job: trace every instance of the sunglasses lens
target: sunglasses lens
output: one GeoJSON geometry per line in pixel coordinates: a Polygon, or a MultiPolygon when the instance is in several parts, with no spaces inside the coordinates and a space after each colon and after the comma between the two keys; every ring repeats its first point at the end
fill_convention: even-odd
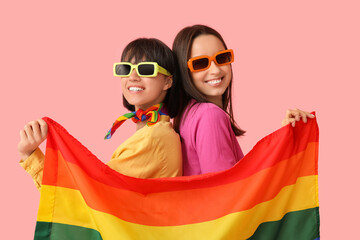
{"type": "Polygon", "coordinates": [[[193,69],[196,70],[204,69],[208,67],[209,63],[209,59],[207,58],[200,58],[202,59],[197,59],[193,61],[192,60],[193,69]]]}
{"type": "Polygon", "coordinates": [[[230,63],[232,60],[232,56],[231,52],[224,52],[226,53],[222,53],[216,56],[216,60],[218,64],[223,64],[230,63]]]}
{"type": "Polygon", "coordinates": [[[155,70],[155,66],[152,64],[142,64],[138,66],[138,70],[140,75],[149,75],[149,76],[153,75],[155,70]]]}
{"type": "Polygon", "coordinates": [[[115,67],[115,69],[116,75],[125,76],[129,74],[131,69],[131,66],[126,64],[117,64],[115,67]]]}

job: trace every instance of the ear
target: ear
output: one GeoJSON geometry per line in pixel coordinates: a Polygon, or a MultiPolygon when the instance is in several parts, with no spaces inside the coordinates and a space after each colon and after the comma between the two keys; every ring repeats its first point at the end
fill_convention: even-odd
{"type": "Polygon", "coordinates": [[[173,77],[171,76],[167,76],[165,80],[165,83],[163,89],[164,91],[167,90],[172,87],[173,81],[173,77]]]}

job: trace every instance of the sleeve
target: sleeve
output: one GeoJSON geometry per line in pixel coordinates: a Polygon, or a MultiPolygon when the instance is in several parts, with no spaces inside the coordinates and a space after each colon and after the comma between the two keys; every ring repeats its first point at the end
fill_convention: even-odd
{"type": "Polygon", "coordinates": [[[230,121],[226,113],[221,108],[210,108],[202,112],[202,113],[195,122],[195,147],[199,160],[200,167],[202,173],[214,172],[224,170],[232,167],[237,162],[235,150],[231,136],[233,134],[230,121]]]}
{"type": "Polygon", "coordinates": [[[31,177],[32,177],[36,187],[37,187],[39,191],[41,189],[42,175],[43,177],[44,160],[45,158],[43,153],[42,152],[38,147],[25,161],[20,160],[20,164],[31,177]]]}

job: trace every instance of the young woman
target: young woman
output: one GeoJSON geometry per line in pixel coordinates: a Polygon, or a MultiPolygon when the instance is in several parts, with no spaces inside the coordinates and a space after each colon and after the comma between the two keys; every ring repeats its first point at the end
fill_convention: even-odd
{"type": "MultiPolygon", "coordinates": [[[[215,30],[207,26],[201,25],[195,25],[182,29],[177,35],[173,44],[173,50],[177,56],[180,70],[183,88],[185,91],[179,116],[175,120],[175,128],[180,134],[182,140],[183,168],[184,175],[194,175],[224,170],[230,168],[244,156],[236,138],[244,134],[244,132],[236,123],[233,116],[232,101],[232,71],[231,64],[234,60],[234,52],[230,49],[228,49],[221,35],[215,30]]],[[[283,122],[283,125],[290,123],[294,124],[302,117],[305,122],[307,117],[313,117],[308,113],[298,110],[289,110],[283,122]]]]}
{"type": "MultiPolygon", "coordinates": [[[[179,107],[178,71],[176,58],[170,48],[157,39],[150,39],[140,38],[129,43],[122,52],[121,63],[114,63],[114,75],[120,77],[123,96],[123,105],[132,112],[118,118],[106,136],[106,138],[110,138],[125,119],[131,118],[136,124],[137,131],[116,149],[111,159],[107,164],[115,170],[123,174],[135,177],[144,178],[173,177],[182,175],[181,145],[179,135],[174,131],[170,122],[170,117],[175,117],[178,113],[179,107]],[[151,118],[151,114],[156,117],[151,118]]],[[[40,188],[44,160],[44,156],[37,146],[47,138],[47,125],[44,120],[40,119],[28,123],[20,132],[20,141],[17,147],[21,157],[21,164],[33,178],[38,188],[40,188]]]]}

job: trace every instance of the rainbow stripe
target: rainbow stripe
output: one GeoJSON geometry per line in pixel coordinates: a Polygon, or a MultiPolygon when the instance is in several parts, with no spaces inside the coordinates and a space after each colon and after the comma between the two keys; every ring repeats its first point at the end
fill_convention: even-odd
{"type": "Polygon", "coordinates": [[[294,128],[288,126],[280,129],[261,140],[245,157],[232,168],[225,171],[196,176],[154,179],[139,179],[125,176],[111,169],[99,160],[58,124],[49,118],[45,118],[49,126],[49,132],[35,239],[190,239],[301,239],[312,240],[319,239],[319,221],[317,171],[318,143],[318,126],[313,118],[306,124],[300,123],[294,128]]]}

